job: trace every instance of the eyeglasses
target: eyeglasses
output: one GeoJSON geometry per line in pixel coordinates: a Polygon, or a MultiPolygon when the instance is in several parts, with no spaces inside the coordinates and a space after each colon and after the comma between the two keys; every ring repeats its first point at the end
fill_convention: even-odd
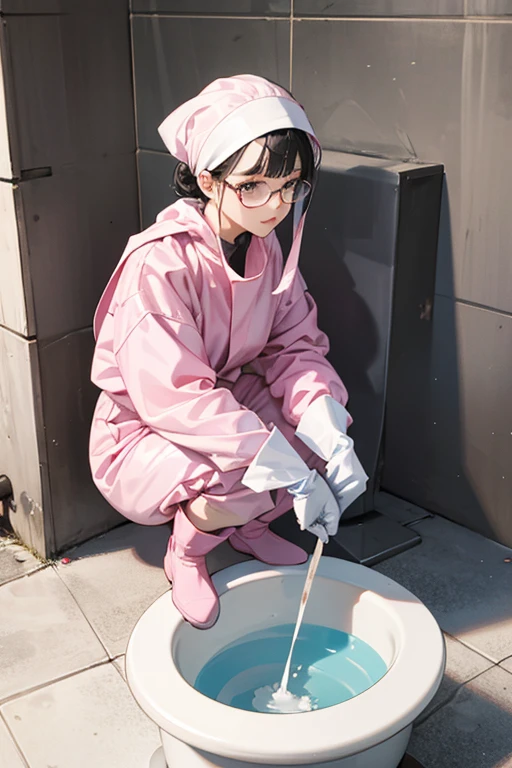
{"type": "Polygon", "coordinates": [[[231,185],[227,181],[223,181],[224,184],[235,192],[243,206],[251,209],[265,205],[275,194],[279,194],[283,203],[290,204],[295,203],[307,197],[311,190],[311,184],[301,179],[294,179],[287,182],[279,189],[272,191],[266,182],[262,181],[254,182],[245,182],[236,186],[231,185]]]}

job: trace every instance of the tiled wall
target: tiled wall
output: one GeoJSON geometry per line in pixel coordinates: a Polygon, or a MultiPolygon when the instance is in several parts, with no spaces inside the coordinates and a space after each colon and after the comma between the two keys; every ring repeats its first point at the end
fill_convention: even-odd
{"type": "Polygon", "coordinates": [[[237,1],[131,0],[141,206],[144,224],[149,224],[157,211],[173,199],[169,189],[173,163],[164,153],[156,128],[161,120],[180,103],[216,77],[245,71],[267,76],[290,88],[304,105],[325,148],[445,164],[446,176],[439,247],[430,397],[417,402],[418,417],[424,426],[423,434],[409,434],[406,419],[397,431],[403,461],[385,468],[383,483],[390,490],[510,545],[512,533],[512,399],[510,395],[512,376],[512,260],[509,255],[512,232],[509,200],[512,177],[512,77],[512,0],[293,0],[237,1]]]}
{"type": "Polygon", "coordinates": [[[0,182],[0,252],[4,274],[1,281],[0,327],[2,371],[0,375],[0,405],[10,443],[0,434],[0,470],[12,478],[18,509],[11,517],[18,533],[41,552],[47,555],[110,527],[122,520],[104,501],[91,482],[87,452],[89,427],[97,392],[90,382],[90,366],[93,346],[92,317],[102,291],[131,234],[139,229],[129,12],[126,0],[92,0],[85,4],[67,0],[2,0],[1,44],[12,167],[6,169],[5,122],[0,98],[0,175],[8,180],[0,182]],[[17,450],[5,451],[12,443],[17,450]],[[19,410],[10,412],[13,403],[19,410]]]}

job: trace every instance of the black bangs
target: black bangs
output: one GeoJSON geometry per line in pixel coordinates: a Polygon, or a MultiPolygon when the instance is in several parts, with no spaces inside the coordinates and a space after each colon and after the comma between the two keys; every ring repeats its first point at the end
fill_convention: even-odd
{"type": "MultiPolygon", "coordinates": [[[[265,140],[259,159],[252,168],[245,170],[244,175],[248,176],[261,174],[273,178],[286,177],[294,171],[297,155],[300,159],[301,170],[300,177],[313,185],[315,176],[314,154],[311,143],[306,133],[298,129],[287,129],[268,133],[262,136],[265,140]]],[[[178,163],[174,173],[174,190],[178,196],[197,198],[207,202],[208,198],[202,193],[190,168],[184,163],[178,163]]],[[[210,169],[210,173],[215,180],[222,181],[232,173],[238,164],[248,145],[242,147],[214,169],[210,169]]]]}
{"type": "Polygon", "coordinates": [[[314,174],[314,161],[313,150],[308,136],[302,131],[295,129],[288,129],[269,133],[264,136],[265,144],[258,160],[253,167],[245,171],[244,175],[265,175],[271,178],[286,177],[294,171],[297,155],[300,159],[301,169],[301,178],[312,183],[314,174]]]}

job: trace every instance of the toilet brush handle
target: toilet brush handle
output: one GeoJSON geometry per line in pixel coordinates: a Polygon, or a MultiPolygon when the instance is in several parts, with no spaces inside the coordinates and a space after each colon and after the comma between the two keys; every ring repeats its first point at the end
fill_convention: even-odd
{"type": "Polygon", "coordinates": [[[291,645],[280,686],[279,691],[287,691],[291,663],[294,647],[300,628],[313,581],[323,550],[323,544],[322,539],[318,538],[308,569],[301,598],[297,621],[293,635],[291,645]]]}
{"type": "Polygon", "coordinates": [[[301,605],[305,605],[307,602],[313,581],[323,550],[324,545],[321,539],[318,537],[315,547],[309,566],[301,599],[301,605]]]}

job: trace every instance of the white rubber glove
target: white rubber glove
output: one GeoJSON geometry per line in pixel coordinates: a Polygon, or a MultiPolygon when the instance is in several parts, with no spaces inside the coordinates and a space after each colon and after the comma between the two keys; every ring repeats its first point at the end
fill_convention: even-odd
{"type": "Polygon", "coordinates": [[[293,507],[301,529],[305,529],[317,535],[325,544],[328,540],[328,536],[337,530],[339,515],[338,503],[326,482],[315,470],[311,470],[278,429],[274,427],[269,437],[249,466],[242,479],[242,483],[256,492],[285,487],[293,497],[293,507]]]}
{"type": "Polygon", "coordinates": [[[312,402],[302,417],[295,434],[316,453],[327,461],[326,479],[337,500],[339,507],[339,517],[365,491],[368,478],[355,452],[353,440],[346,434],[348,418],[348,413],[344,407],[330,396],[325,395],[312,402]]]}

